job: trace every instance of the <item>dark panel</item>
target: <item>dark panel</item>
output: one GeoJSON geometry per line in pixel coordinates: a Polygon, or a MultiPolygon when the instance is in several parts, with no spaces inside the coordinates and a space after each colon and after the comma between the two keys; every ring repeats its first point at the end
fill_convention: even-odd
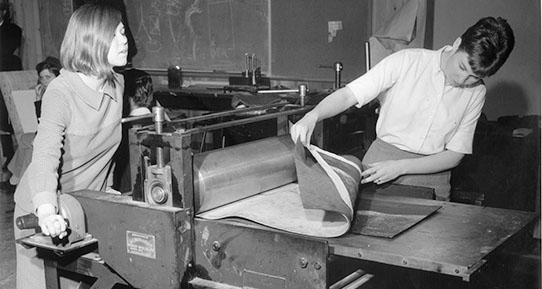
{"type": "Polygon", "coordinates": [[[148,0],[126,1],[126,12],[129,24],[137,46],[137,53],[133,59],[134,67],[161,69],[166,69],[171,65],[180,65],[182,69],[240,71],[244,69],[245,52],[254,53],[261,62],[262,70],[266,70],[269,51],[269,9],[268,0],[234,1],[197,0],[161,1],[148,0]]]}
{"type": "Polygon", "coordinates": [[[345,81],[365,73],[364,44],[371,32],[370,21],[370,0],[343,0],[337,1],[315,0],[300,0],[298,1],[272,1],[271,13],[272,39],[272,75],[327,79],[334,80],[334,70],[330,68],[318,68],[319,65],[332,66],[334,62],[341,61],[344,66],[342,77],[345,81]],[[338,30],[332,42],[328,42],[328,21],[342,21],[343,30],[338,30]]]}

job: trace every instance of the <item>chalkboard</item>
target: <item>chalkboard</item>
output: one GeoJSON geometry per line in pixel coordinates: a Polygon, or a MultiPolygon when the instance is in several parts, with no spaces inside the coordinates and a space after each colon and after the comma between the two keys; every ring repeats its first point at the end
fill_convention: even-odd
{"type": "MultiPolygon", "coordinates": [[[[125,1],[111,1],[112,5],[125,9],[126,24],[133,37],[136,47],[132,62],[132,66],[144,69],[166,69],[171,65],[177,65],[186,70],[242,71],[245,67],[245,53],[254,54],[263,72],[268,71],[270,50],[270,5],[268,0],[171,0],[165,1],[147,0],[125,1]]],[[[70,17],[74,9],[86,2],[93,2],[82,0],[40,0],[40,22],[44,55],[58,57],[63,37],[70,17]]]]}
{"type": "Polygon", "coordinates": [[[137,51],[132,61],[135,68],[167,69],[171,65],[179,65],[182,69],[193,70],[243,71],[245,67],[245,53],[254,54],[263,70],[267,72],[270,52],[269,18],[270,0],[246,0],[242,1],[224,0],[171,0],[167,1],[145,0],[127,2],[126,9],[127,22],[135,41],[137,51]]]}
{"type": "MultiPolygon", "coordinates": [[[[245,53],[254,53],[264,73],[270,75],[333,80],[335,72],[332,68],[335,62],[343,62],[342,80],[350,80],[365,72],[364,45],[371,32],[371,0],[343,0],[339,1],[319,0],[274,1],[268,0],[131,0],[104,0],[122,10],[129,38],[130,49],[129,54],[132,59],[132,66],[143,69],[154,69],[165,70],[171,65],[179,65],[184,70],[210,70],[239,72],[245,69],[245,53]],[[334,36],[330,38],[330,25],[340,23],[334,36]]],[[[73,9],[85,3],[98,0],[40,0],[40,20],[44,55],[58,56],[63,36],[73,9]]]]}

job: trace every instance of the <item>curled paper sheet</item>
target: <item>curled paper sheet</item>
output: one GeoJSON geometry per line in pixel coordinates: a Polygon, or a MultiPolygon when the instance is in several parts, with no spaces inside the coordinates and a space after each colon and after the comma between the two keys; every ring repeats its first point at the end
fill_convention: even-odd
{"type": "Polygon", "coordinates": [[[348,231],[354,215],[353,207],[358,193],[358,188],[361,177],[361,165],[358,159],[342,157],[313,146],[307,149],[298,142],[293,151],[298,182],[285,185],[199,214],[198,217],[209,219],[218,219],[230,217],[240,217],[274,228],[294,233],[318,237],[336,237],[342,235],[348,231]]]}

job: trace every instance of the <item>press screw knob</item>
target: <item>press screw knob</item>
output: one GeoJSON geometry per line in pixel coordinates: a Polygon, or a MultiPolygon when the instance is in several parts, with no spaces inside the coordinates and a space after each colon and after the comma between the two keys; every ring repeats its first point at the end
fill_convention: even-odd
{"type": "Polygon", "coordinates": [[[215,251],[219,251],[221,247],[221,245],[218,241],[214,241],[212,245],[212,249],[215,251]]]}
{"type": "Polygon", "coordinates": [[[308,261],[304,258],[300,258],[299,260],[299,264],[301,268],[306,268],[308,265],[308,261]]]}

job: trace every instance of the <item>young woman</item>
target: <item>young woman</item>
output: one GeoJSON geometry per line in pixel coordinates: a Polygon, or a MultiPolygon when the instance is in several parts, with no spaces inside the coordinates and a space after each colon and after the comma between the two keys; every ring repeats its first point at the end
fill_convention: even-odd
{"type": "MultiPolygon", "coordinates": [[[[85,189],[107,191],[109,187],[108,176],[111,172],[112,158],[121,139],[121,119],[124,81],[122,76],[114,72],[113,67],[126,65],[128,48],[124,25],[121,21],[121,12],[104,4],[86,4],[76,10],[71,17],[61,47],[60,56],[63,68],[59,76],[50,83],[42,99],[42,108],[40,121],[34,143],[34,149],[31,162],[18,184],[14,197],[16,205],[14,218],[34,212],[39,218],[39,225],[43,234],[61,238],[66,236],[66,225],[62,216],[58,215],[57,191],[70,192],[85,189]]],[[[45,288],[43,261],[39,259],[35,249],[26,249],[17,243],[17,289],[45,288]]],[[[34,230],[20,230],[15,226],[15,239],[33,234],[34,230]]]]}

